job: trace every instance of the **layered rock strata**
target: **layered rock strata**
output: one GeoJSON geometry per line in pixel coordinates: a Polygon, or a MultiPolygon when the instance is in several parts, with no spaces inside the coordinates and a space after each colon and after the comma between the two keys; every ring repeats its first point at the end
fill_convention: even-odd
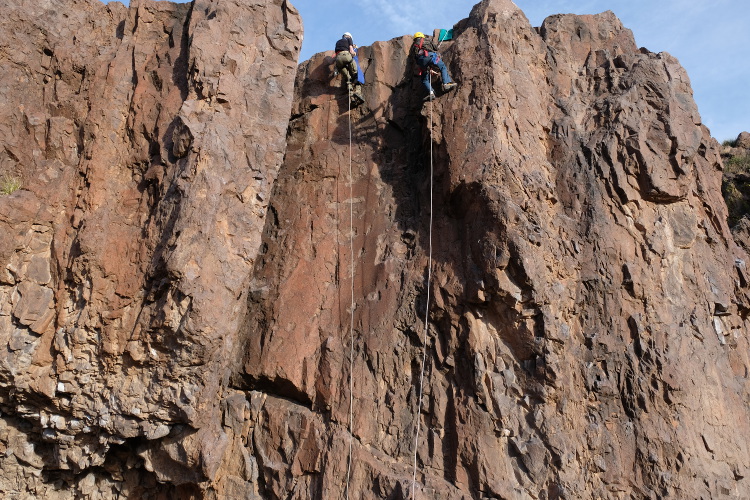
{"type": "Polygon", "coordinates": [[[297,12],[285,1],[198,0],[188,5],[134,0],[129,7],[86,0],[66,3],[21,1],[8,8],[0,26],[0,40],[21,40],[3,45],[1,168],[22,175],[24,190],[0,198],[0,224],[9,236],[0,241],[0,412],[0,491],[9,496],[64,498],[411,498],[535,498],[740,498],[747,495],[750,452],[741,436],[749,435],[747,254],[732,239],[722,196],[720,148],[701,122],[685,71],[673,57],[640,49],[614,14],[553,16],[536,30],[510,0],[483,0],[454,29],[455,39],[440,46],[459,89],[427,105],[408,56],[409,36],[362,48],[366,104],[350,112],[340,79],[331,77],[331,56],[318,54],[295,71],[302,30],[297,12]]]}

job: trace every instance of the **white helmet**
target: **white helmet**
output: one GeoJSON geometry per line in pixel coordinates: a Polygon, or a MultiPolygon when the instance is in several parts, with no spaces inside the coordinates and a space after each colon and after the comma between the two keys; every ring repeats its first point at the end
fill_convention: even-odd
{"type": "Polygon", "coordinates": [[[347,32],[346,31],[343,35],[343,37],[349,38],[352,39],[352,37],[351,33],[347,32]]]}

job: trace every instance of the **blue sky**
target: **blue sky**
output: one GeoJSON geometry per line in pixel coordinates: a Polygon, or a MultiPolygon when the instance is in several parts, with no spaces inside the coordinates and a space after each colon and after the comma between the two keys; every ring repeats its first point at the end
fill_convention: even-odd
{"type": "MultiPolygon", "coordinates": [[[[676,57],[687,70],[702,119],[717,140],[733,139],[742,131],[750,131],[750,60],[747,55],[750,48],[750,3],[746,0],[514,0],[534,26],[539,26],[545,17],[560,13],[591,14],[612,10],[633,33],[637,44],[654,52],[666,51],[676,57]]],[[[358,45],[367,45],[417,31],[431,33],[434,28],[448,28],[469,15],[471,8],[480,0],[434,0],[417,2],[402,0],[290,0],[302,15],[305,32],[300,61],[306,60],[315,53],[332,49],[335,42],[343,32],[350,31],[358,45]]]]}

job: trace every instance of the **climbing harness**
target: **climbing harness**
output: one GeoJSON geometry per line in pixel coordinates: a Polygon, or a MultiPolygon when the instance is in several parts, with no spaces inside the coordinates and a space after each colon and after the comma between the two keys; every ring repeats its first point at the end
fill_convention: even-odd
{"type": "MultiPolygon", "coordinates": [[[[429,228],[428,249],[427,299],[425,313],[421,364],[418,396],[417,401],[417,409],[415,415],[415,428],[412,483],[411,494],[411,500],[414,500],[416,484],[417,460],[417,453],[419,436],[421,424],[420,416],[422,407],[423,387],[427,351],[428,329],[428,324],[430,300],[432,260],[432,238],[433,216],[433,142],[432,134],[433,118],[433,106],[431,98],[429,106],[429,118],[430,122],[429,129],[430,151],[430,200],[429,209],[430,213],[429,228]]],[[[430,86],[432,89],[432,75],[430,75],[430,86]]]]}
{"type": "Polygon", "coordinates": [[[416,54],[415,56],[417,60],[417,72],[420,77],[424,71],[430,71],[433,66],[437,65],[441,58],[438,52],[431,52],[423,47],[424,42],[424,38],[420,38],[419,44],[417,46],[416,54]]]}
{"type": "Polygon", "coordinates": [[[350,250],[351,284],[350,321],[350,343],[349,366],[349,446],[346,481],[346,499],[349,500],[353,444],[353,365],[354,343],[354,311],[355,307],[354,294],[354,263],[353,240],[354,236],[353,229],[353,184],[352,161],[352,145],[351,104],[352,92],[349,88],[348,95],[348,121],[349,143],[349,194],[350,216],[350,250]]]}

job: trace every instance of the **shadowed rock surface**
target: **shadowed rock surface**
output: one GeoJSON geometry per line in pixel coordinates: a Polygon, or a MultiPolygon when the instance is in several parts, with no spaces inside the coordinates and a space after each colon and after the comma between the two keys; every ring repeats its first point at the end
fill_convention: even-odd
{"type": "Polygon", "coordinates": [[[552,15],[536,30],[510,0],[484,0],[454,27],[455,39],[440,46],[458,89],[425,106],[408,54],[410,36],[361,48],[366,104],[349,112],[341,81],[331,77],[331,55],[317,54],[295,70],[302,30],[298,14],[284,1],[197,0],[192,4],[132,1],[130,8],[88,0],[57,4],[24,0],[10,7],[0,25],[3,67],[0,167],[23,176],[24,190],[0,198],[0,262],[0,411],[0,491],[10,496],[62,498],[344,498],[351,444],[350,498],[410,498],[422,348],[427,352],[415,498],[742,498],[748,495],[750,415],[748,385],[748,257],[731,236],[722,190],[720,147],[701,123],[687,75],[676,59],[639,48],[612,12],[592,16],[552,15]],[[421,343],[429,295],[428,343],[421,343]]]}
{"type": "Polygon", "coordinates": [[[723,162],[725,166],[722,185],[722,192],[728,207],[729,214],[728,221],[736,240],[746,251],[750,251],[750,208],[750,133],[742,131],[734,141],[724,141],[721,153],[723,162]]]}

